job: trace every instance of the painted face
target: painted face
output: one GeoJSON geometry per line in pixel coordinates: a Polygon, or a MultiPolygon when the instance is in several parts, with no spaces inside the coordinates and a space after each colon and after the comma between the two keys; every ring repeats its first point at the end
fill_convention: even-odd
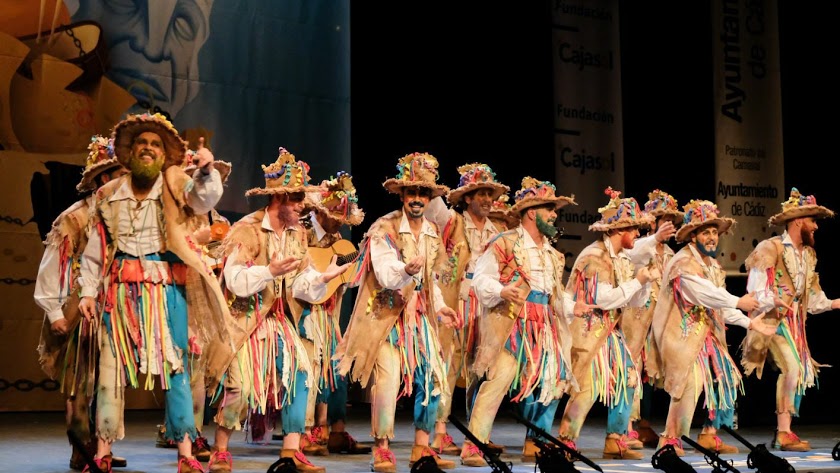
{"type": "Polygon", "coordinates": [[[165,161],[165,151],[162,139],[157,133],[147,131],[136,136],[132,144],[129,160],[129,168],[132,176],[140,180],[144,180],[148,181],[157,178],[162,168],[165,161]]]}
{"type": "Polygon", "coordinates": [[[486,218],[489,214],[492,208],[493,198],[493,192],[489,189],[483,188],[472,192],[464,196],[464,202],[466,203],[468,212],[475,216],[482,218],[486,218]]]}
{"type": "Polygon", "coordinates": [[[73,15],[73,20],[92,20],[104,25],[103,33],[108,46],[111,65],[108,77],[127,90],[140,101],[148,102],[149,108],[158,107],[173,117],[197,95],[199,80],[198,54],[209,34],[209,20],[213,0],[173,0],[159,1],[137,0],[79,0],[79,8],[73,15]]]}
{"type": "Polygon", "coordinates": [[[636,240],[639,236],[639,227],[631,227],[624,229],[620,230],[621,238],[621,245],[623,249],[632,249],[634,246],[636,240]]]}
{"type": "Polygon", "coordinates": [[[416,219],[422,217],[425,209],[431,199],[432,194],[432,190],[427,187],[407,187],[403,188],[402,192],[403,212],[410,218],[416,219]]]}
{"type": "Polygon", "coordinates": [[[278,198],[280,203],[279,214],[281,220],[288,226],[296,224],[299,220],[304,208],[304,202],[305,194],[302,192],[296,192],[279,195],[278,198]]]}
{"type": "Polygon", "coordinates": [[[818,227],[816,220],[812,217],[806,217],[801,219],[800,230],[801,237],[803,244],[812,247],[815,245],[814,234],[818,227]]]}
{"type": "Polygon", "coordinates": [[[557,234],[558,230],[554,225],[557,217],[556,211],[552,208],[544,207],[535,208],[535,219],[538,230],[544,235],[549,238],[553,237],[557,234]]]}
{"type": "Polygon", "coordinates": [[[713,258],[717,257],[719,238],[718,228],[713,225],[707,225],[709,226],[701,227],[695,231],[692,240],[699,252],[704,255],[713,258]]]}

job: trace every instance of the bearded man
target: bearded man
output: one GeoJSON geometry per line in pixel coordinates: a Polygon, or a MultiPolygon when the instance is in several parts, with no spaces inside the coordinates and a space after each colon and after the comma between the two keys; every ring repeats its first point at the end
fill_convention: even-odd
{"type": "Polygon", "coordinates": [[[819,228],[815,219],[834,216],[834,212],[825,207],[818,205],[814,196],[803,196],[796,188],[792,188],[789,199],[782,203],[782,211],[769,219],[770,225],[786,227],[784,233],[761,242],[746,260],[749,276],[747,290],[755,293],[761,307],[760,311],[767,311],[766,320],[777,327],[776,332],[769,336],[751,332],[744,338],[742,364],[747,375],[754,371],[760,379],[768,352],[780,373],[777,383],[776,400],[777,430],[773,446],[788,451],[810,451],[810,443],[801,439],[791,430],[791,419],[798,414],[801,400],[806,389],[815,385],[820,364],[812,358],[806,335],[805,326],[808,314],[816,314],[840,308],[840,299],[829,300],[821,287],[815,267],[817,262],[814,246],[814,232],[819,228]]]}

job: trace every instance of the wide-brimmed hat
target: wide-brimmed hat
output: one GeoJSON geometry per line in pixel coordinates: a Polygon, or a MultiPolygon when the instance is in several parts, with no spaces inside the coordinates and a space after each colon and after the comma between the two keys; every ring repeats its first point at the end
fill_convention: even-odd
{"type": "Polygon", "coordinates": [[[175,128],[164,115],[158,113],[154,114],[146,113],[142,114],[130,115],[115,126],[112,135],[113,139],[115,156],[120,163],[127,168],[129,163],[131,148],[136,137],[143,132],[152,132],[157,134],[162,140],[165,152],[165,159],[164,168],[174,165],[180,166],[185,159],[188,148],[187,142],[182,139],[175,128]]]}
{"type": "Polygon", "coordinates": [[[518,226],[520,222],[520,214],[511,211],[512,206],[509,202],[509,197],[506,193],[501,195],[493,201],[488,217],[492,219],[502,220],[510,228],[518,226]]]}
{"type": "Polygon", "coordinates": [[[605,192],[610,198],[607,205],[598,209],[598,211],[601,215],[601,219],[589,226],[589,231],[598,231],[605,232],[611,230],[648,225],[653,221],[653,217],[647,214],[634,198],[620,198],[621,192],[614,190],[610,187],[606,187],[605,192]]]}
{"type": "MultiPolygon", "coordinates": [[[[214,160],[212,166],[218,171],[219,171],[222,183],[226,183],[232,170],[232,164],[226,161],[214,160]]],[[[188,150],[184,161],[183,166],[185,173],[192,175],[197,168],[197,166],[194,161],[196,153],[194,150],[188,150]]]]}
{"type": "Polygon", "coordinates": [[[84,192],[96,189],[95,177],[102,173],[110,171],[118,168],[122,166],[114,156],[113,143],[111,139],[98,135],[91,136],[91,142],[88,147],[89,152],[83,172],[81,180],[76,187],[78,192],[84,192]]]}
{"type": "Polygon", "coordinates": [[[278,157],[276,161],[268,166],[262,165],[266,182],[266,186],[262,188],[252,188],[245,193],[246,196],[257,195],[267,195],[302,192],[312,192],[320,189],[319,187],[310,185],[309,165],[302,161],[296,160],[295,156],[284,148],[280,146],[278,157]]]}
{"type": "Polygon", "coordinates": [[[825,218],[834,216],[834,212],[826,207],[818,205],[816,199],[813,195],[805,196],[801,195],[797,188],[792,187],[789,199],[781,203],[782,210],[783,211],[770,217],[769,222],[770,225],[781,226],[790,220],[803,217],[825,218]]]}
{"type": "Polygon", "coordinates": [[[711,202],[706,200],[692,200],[683,207],[684,214],[683,225],[677,232],[675,238],[677,242],[681,242],[686,241],[691,233],[698,228],[709,225],[713,225],[717,227],[719,234],[724,234],[728,232],[736,222],[733,218],[725,217],[721,217],[717,205],[711,202]]]}
{"type": "Polygon", "coordinates": [[[427,153],[420,153],[416,152],[404,156],[400,159],[397,165],[398,172],[397,177],[388,179],[383,183],[383,187],[389,192],[396,194],[400,194],[403,187],[422,187],[431,189],[432,193],[432,197],[442,196],[449,191],[448,187],[436,183],[439,177],[438,170],[438,162],[435,157],[427,153]]]}
{"type": "Polygon", "coordinates": [[[649,215],[655,218],[663,216],[673,216],[677,221],[677,225],[681,224],[685,214],[679,209],[677,200],[667,193],[657,189],[648,194],[649,199],[644,206],[644,211],[649,215]]]}
{"type": "Polygon", "coordinates": [[[326,217],[338,222],[342,225],[348,225],[355,226],[361,224],[365,215],[358,205],[357,191],[352,182],[352,176],[346,172],[340,171],[337,175],[321,183],[322,191],[306,193],[306,207],[320,213],[326,217]]]}
{"type": "Polygon", "coordinates": [[[532,207],[550,204],[554,205],[555,210],[569,204],[577,205],[574,199],[574,194],[570,197],[559,195],[555,195],[556,190],[556,186],[550,182],[546,181],[541,181],[529,176],[522,179],[521,184],[521,189],[517,191],[514,196],[515,202],[511,208],[510,211],[518,215],[523,211],[532,207]]]}
{"type": "Polygon", "coordinates": [[[495,174],[488,165],[480,163],[473,163],[460,166],[457,170],[460,175],[459,185],[456,189],[450,190],[447,196],[448,201],[453,205],[458,204],[466,194],[479,189],[489,189],[492,193],[492,199],[495,200],[501,195],[510,191],[509,187],[496,181],[495,174]]]}

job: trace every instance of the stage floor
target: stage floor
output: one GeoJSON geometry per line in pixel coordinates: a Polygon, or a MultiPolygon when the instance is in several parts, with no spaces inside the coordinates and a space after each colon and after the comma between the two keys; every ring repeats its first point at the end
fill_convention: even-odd
{"type": "MultiPolygon", "coordinates": [[[[63,418],[61,413],[0,413],[0,470],[18,473],[67,473],[70,449],[64,433],[63,418]]],[[[155,448],[156,425],[162,422],[163,412],[157,411],[126,411],[126,439],[115,444],[114,452],[128,459],[128,468],[114,470],[130,472],[176,472],[176,450],[155,448]]],[[[840,472],[840,462],[832,460],[831,451],[840,436],[840,426],[834,425],[800,426],[796,432],[810,441],[814,449],[809,453],[772,452],[786,458],[798,472],[840,472]]],[[[638,461],[605,460],[601,458],[604,435],[604,420],[596,418],[584,428],[578,444],[584,454],[600,466],[605,473],[654,472],[650,459],[654,449],[643,449],[646,459],[638,461]]],[[[243,432],[237,432],[231,442],[235,472],[265,472],[277,457],[282,442],[273,441],[265,445],[246,444],[243,432]]],[[[493,430],[493,441],[507,446],[508,452],[501,459],[512,462],[514,473],[535,472],[535,465],[521,462],[519,458],[525,429],[509,418],[500,416],[493,430]]],[[[413,436],[410,412],[398,411],[393,449],[398,461],[398,471],[409,472],[408,462],[413,436]]],[[[311,457],[314,464],[326,467],[328,472],[370,472],[369,455],[345,456],[333,455],[328,457],[311,457]]],[[[348,431],[360,441],[369,443],[369,412],[365,404],[351,411],[352,417],[348,423],[348,431]]],[[[739,433],[753,443],[769,443],[772,432],[766,429],[740,428],[739,433]]],[[[711,471],[711,467],[699,456],[688,451],[685,460],[699,472],[711,471]]],[[[742,473],[751,471],[746,465],[746,452],[725,457],[733,459],[735,467],[742,473]]],[[[449,472],[490,472],[490,468],[472,468],[460,466],[456,457],[445,457],[456,461],[456,468],[449,472]]],[[[449,432],[460,445],[464,436],[452,427],[449,432]]],[[[204,434],[213,442],[214,426],[204,427],[204,434]]],[[[723,432],[724,441],[737,445],[737,441],[723,432]]],[[[592,470],[579,462],[574,465],[582,472],[592,470]]]]}

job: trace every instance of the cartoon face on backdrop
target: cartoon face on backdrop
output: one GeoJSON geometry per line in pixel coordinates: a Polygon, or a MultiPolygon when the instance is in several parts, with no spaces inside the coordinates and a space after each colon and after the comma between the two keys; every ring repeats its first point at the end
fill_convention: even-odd
{"type": "Polygon", "coordinates": [[[146,106],[140,106],[143,110],[156,107],[173,117],[197,95],[199,86],[198,54],[209,34],[209,20],[213,0],[76,0],[66,2],[74,21],[91,20],[100,24],[109,49],[111,68],[107,73],[108,77],[127,90],[146,106]],[[73,10],[74,2],[79,7],[73,10]]]}

